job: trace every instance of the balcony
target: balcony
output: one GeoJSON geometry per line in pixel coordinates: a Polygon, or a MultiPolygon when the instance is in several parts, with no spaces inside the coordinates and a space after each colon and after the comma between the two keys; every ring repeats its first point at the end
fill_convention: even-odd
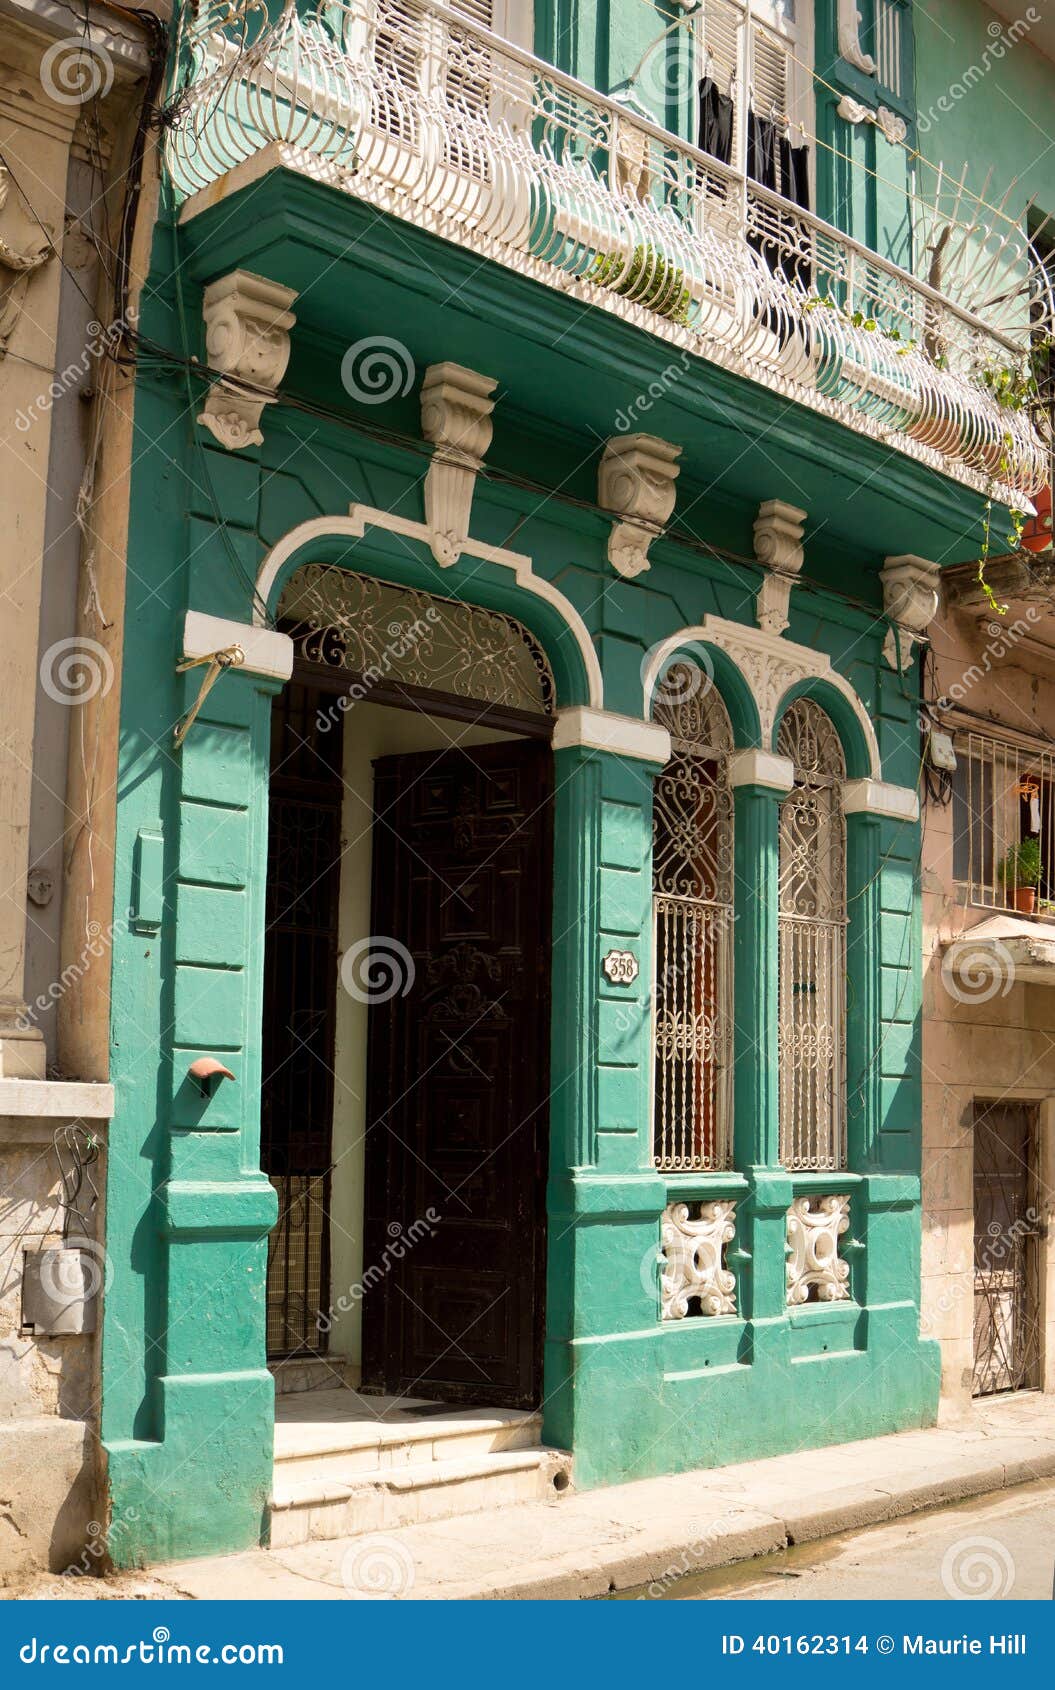
{"type": "Polygon", "coordinates": [[[333,0],[302,14],[289,2],[273,21],[258,0],[205,5],[184,26],[180,61],[187,69],[166,141],[168,172],[186,216],[215,200],[225,177],[265,157],[638,327],[887,445],[1001,502],[1021,505],[1048,480],[1048,451],[1028,410],[997,403],[1009,371],[1024,371],[1037,338],[1055,322],[1049,279],[1015,226],[971,209],[961,188],[912,214],[919,273],[914,275],[656,125],[636,105],[604,96],[432,0],[333,0]],[[942,240],[944,288],[932,286],[934,240],[942,240]]]}

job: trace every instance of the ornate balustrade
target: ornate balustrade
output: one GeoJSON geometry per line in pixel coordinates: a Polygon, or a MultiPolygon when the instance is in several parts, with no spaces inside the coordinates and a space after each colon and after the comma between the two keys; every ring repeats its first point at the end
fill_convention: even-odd
{"type": "Polygon", "coordinates": [[[941,240],[941,207],[916,222],[920,275],[913,275],[679,139],[625,103],[602,95],[432,0],[330,0],[302,13],[290,2],[273,18],[259,0],[203,4],[186,24],[180,53],[185,77],[167,144],[168,169],[180,197],[194,196],[270,145],[280,162],[623,318],[964,479],[1029,495],[1047,480],[1047,453],[1027,410],[1000,406],[991,391],[1003,371],[1022,368],[1036,337],[1054,319],[1050,289],[1024,238],[961,214],[962,192],[947,222],[943,292],[929,285],[934,263],[919,228],[941,240]]]}

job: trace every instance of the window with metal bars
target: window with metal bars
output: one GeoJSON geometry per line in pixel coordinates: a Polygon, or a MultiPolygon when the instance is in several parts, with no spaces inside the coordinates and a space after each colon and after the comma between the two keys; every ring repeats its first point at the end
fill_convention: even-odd
{"type": "Polygon", "coordinates": [[[952,876],[974,905],[1021,913],[1055,914],[1055,747],[1030,746],[967,731],[956,738],[957,765],[952,777],[952,876]]]}
{"type": "Polygon", "coordinates": [[[794,764],[795,785],[781,804],[779,830],[778,1024],[780,1157],[789,1170],[836,1170],[845,1167],[845,998],[847,913],[845,831],[840,790],[846,773],[843,748],[831,719],[815,701],[802,698],[791,705],[781,721],[777,750],[794,764]]]}
{"type": "Polygon", "coordinates": [[[734,742],[727,712],[705,673],[693,663],[672,664],[659,688],[653,714],[671,732],[672,756],[655,783],[653,814],[654,1024],[654,1161],[665,1171],[713,1171],[731,1166],[733,842],[733,804],[727,761],[734,742]]]}

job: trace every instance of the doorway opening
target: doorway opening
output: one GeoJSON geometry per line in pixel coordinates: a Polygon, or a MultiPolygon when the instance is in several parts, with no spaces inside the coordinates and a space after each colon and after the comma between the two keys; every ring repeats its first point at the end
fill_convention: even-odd
{"type": "Polygon", "coordinates": [[[1039,1216],[1037,1167],[1038,1121],[1036,1108],[1019,1102],[975,1103],[974,1127],[974,1344],[973,1395],[986,1396],[1040,1386],[1040,1312],[1039,1283],[1041,1224],[1039,1216]]]}
{"type": "Polygon", "coordinates": [[[515,619],[325,566],[311,566],[293,579],[283,598],[279,623],[295,637],[294,678],[273,706],[262,1097],[262,1157],[281,1200],[267,1267],[269,1357],[326,1357],[340,1381],[387,1396],[529,1409],[541,1399],[549,1083],[553,677],[541,648],[515,619]]]}

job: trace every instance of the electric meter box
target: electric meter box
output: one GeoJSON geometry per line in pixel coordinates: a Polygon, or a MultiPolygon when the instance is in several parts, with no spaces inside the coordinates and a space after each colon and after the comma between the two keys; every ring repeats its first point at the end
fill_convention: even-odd
{"type": "Polygon", "coordinates": [[[23,1252],[22,1325],[38,1335],[60,1336],[91,1334],[96,1329],[98,1262],[88,1249],[68,1246],[51,1246],[23,1252]]]}

